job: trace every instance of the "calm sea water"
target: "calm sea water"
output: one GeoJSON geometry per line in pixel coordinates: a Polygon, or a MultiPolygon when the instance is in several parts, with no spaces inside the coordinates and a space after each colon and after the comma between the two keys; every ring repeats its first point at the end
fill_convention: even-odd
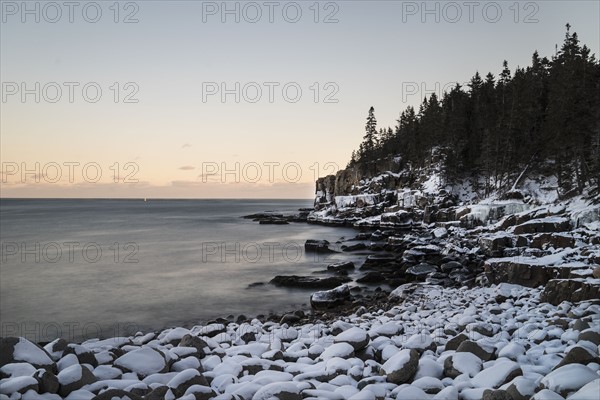
{"type": "Polygon", "coordinates": [[[192,326],[219,316],[244,314],[250,316],[307,307],[310,291],[281,289],[268,284],[249,288],[252,282],[267,282],[277,274],[312,274],[334,261],[348,259],[353,256],[342,254],[324,259],[303,251],[303,245],[306,239],[325,239],[334,242],[344,236],[351,237],[356,233],[348,228],[334,228],[297,223],[286,225],[261,225],[240,216],[270,210],[292,212],[312,204],[307,200],[99,200],[32,200],[2,199],[0,203],[0,238],[2,245],[0,276],[0,302],[1,336],[20,335],[39,341],[48,341],[60,336],[69,340],[115,336],[155,330],[170,326],[192,326]]]}

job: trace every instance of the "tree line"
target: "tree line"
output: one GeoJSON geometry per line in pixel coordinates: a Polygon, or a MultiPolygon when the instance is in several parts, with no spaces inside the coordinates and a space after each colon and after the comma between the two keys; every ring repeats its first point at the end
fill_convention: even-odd
{"type": "Polygon", "coordinates": [[[480,189],[487,191],[509,187],[524,168],[529,172],[550,172],[556,175],[563,193],[580,192],[588,185],[598,186],[600,174],[600,64],[587,46],[580,45],[577,33],[571,33],[568,23],[564,42],[551,59],[540,57],[537,51],[533,54],[530,66],[516,68],[512,73],[506,60],[498,77],[489,72],[483,79],[477,71],[465,88],[459,85],[444,93],[439,100],[434,92],[429,98],[425,97],[418,110],[410,106],[401,113],[396,126],[378,129],[374,107],[369,110],[363,141],[358,150],[353,152],[349,166],[391,156],[400,156],[405,165],[411,168],[422,168],[437,154],[442,161],[444,179],[449,183],[466,178],[474,178],[480,189]]]}

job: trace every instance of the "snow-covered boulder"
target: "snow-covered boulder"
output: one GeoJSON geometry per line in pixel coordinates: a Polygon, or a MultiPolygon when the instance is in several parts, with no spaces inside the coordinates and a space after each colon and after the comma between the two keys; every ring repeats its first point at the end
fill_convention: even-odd
{"type": "Polygon", "coordinates": [[[370,339],[366,331],[357,327],[353,327],[347,330],[346,330],[339,334],[334,338],[334,343],[340,343],[344,342],[349,344],[353,347],[355,351],[360,350],[366,347],[369,343],[370,339]]]}
{"type": "Polygon", "coordinates": [[[387,380],[392,383],[396,384],[400,384],[408,382],[413,378],[417,370],[419,361],[419,353],[413,349],[405,349],[398,352],[383,364],[381,373],[387,375],[387,380]]]}
{"type": "Polygon", "coordinates": [[[560,394],[565,397],[570,393],[580,390],[582,387],[598,378],[598,374],[586,366],[579,364],[568,364],[553,371],[547,375],[541,380],[541,384],[546,388],[560,394]]]}
{"type": "Polygon", "coordinates": [[[44,349],[23,337],[7,337],[3,338],[0,338],[0,367],[13,363],[26,362],[37,368],[54,369],[55,365],[54,362],[50,356],[44,349]]]}
{"type": "Polygon", "coordinates": [[[167,365],[164,355],[158,351],[148,347],[141,347],[141,348],[128,352],[115,360],[114,365],[122,369],[126,372],[134,372],[141,377],[145,377],[153,374],[167,372],[167,365]]]}

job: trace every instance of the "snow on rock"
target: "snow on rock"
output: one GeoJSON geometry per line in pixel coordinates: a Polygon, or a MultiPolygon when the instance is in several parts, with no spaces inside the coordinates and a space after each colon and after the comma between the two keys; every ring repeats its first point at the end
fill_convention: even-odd
{"type": "Polygon", "coordinates": [[[401,384],[409,381],[414,375],[418,367],[419,353],[413,349],[405,349],[400,351],[384,363],[382,367],[383,372],[387,375],[387,381],[397,384],[401,384]]]}
{"type": "Polygon", "coordinates": [[[493,366],[485,369],[477,374],[470,382],[476,387],[493,388],[497,388],[511,380],[517,376],[522,375],[522,371],[520,367],[516,362],[506,359],[499,359],[494,362],[493,366]]]}
{"type": "Polygon", "coordinates": [[[590,382],[585,385],[575,393],[569,396],[569,400],[597,400],[600,396],[600,377],[590,382]]]}
{"type": "Polygon", "coordinates": [[[598,374],[586,366],[579,364],[568,364],[553,371],[546,376],[541,380],[541,384],[545,387],[564,396],[568,395],[569,393],[577,391],[587,384],[597,379],[598,379],[598,374]]]}
{"type": "Polygon", "coordinates": [[[165,372],[166,368],[166,362],[164,356],[156,350],[149,347],[143,347],[126,353],[114,361],[114,365],[128,371],[134,372],[144,377],[157,373],[165,372]]]}
{"type": "Polygon", "coordinates": [[[16,393],[24,393],[30,390],[38,391],[38,383],[36,379],[30,376],[20,376],[15,378],[3,379],[0,383],[0,394],[9,395],[16,393]]]}
{"type": "Polygon", "coordinates": [[[51,368],[55,363],[44,349],[30,341],[24,338],[8,337],[4,338],[0,338],[0,353],[3,357],[0,357],[0,367],[12,363],[25,362],[37,367],[38,368],[51,368]]]}
{"type": "MultiPolygon", "coordinates": [[[[0,367],[0,397],[12,399],[91,399],[98,395],[122,398],[124,393],[154,399],[334,399],[486,399],[491,398],[532,399],[586,399],[598,392],[600,364],[598,360],[600,305],[591,300],[577,303],[565,301],[557,305],[541,302],[542,289],[506,284],[488,287],[446,287],[412,283],[398,288],[389,299],[387,309],[362,309],[335,316],[324,321],[316,319],[301,325],[255,319],[242,323],[213,324],[183,329],[167,329],[152,335],[138,334],[134,337],[87,341],[78,346],[58,342],[46,346],[53,362],[44,369],[23,361],[7,363],[0,367]],[[99,365],[94,368],[80,354],[95,358],[99,365]],[[251,330],[253,334],[241,339],[241,335],[251,330]]],[[[3,348],[10,357],[19,338],[11,338],[3,348]]],[[[31,352],[41,356],[40,349],[32,343],[31,352]]],[[[33,361],[41,361],[27,354],[20,354],[33,361]]]]}
{"type": "Polygon", "coordinates": [[[466,374],[471,377],[473,377],[481,371],[482,367],[482,360],[474,354],[467,352],[462,352],[458,353],[455,353],[445,359],[444,364],[444,374],[449,377],[455,378],[462,374],[466,374]]]}
{"type": "Polygon", "coordinates": [[[87,367],[77,364],[66,368],[57,375],[58,381],[60,384],[60,389],[59,393],[63,396],[67,396],[73,392],[80,389],[84,386],[93,383],[97,381],[97,379],[87,367]]]}
{"type": "Polygon", "coordinates": [[[291,382],[275,382],[267,385],[263,387],[256,392],[252,398],[252,400],[267,400],[275,398],[280,399],[293,400],[298,399],[302,399],[299,388],[295,383],[291,382]]]}
{"type": "Polygon", "coordinates": [[[364,348],[369,343],[370,339],[366,331],[357,327],[353,327],[337,335],[334,339],[335,342],[338,343],[344,342],[350,344],[355,350],[359,350],[364,348]]]}
{"type": "Polygon", "coordinates": [[[334,357],[347,358],[351,357],[354,353],[354,347],[350,344],[346,342],[339,342],[341,343],[336,343],[326,348],[319,358],[323,360],[328,360],[334,357]]]}

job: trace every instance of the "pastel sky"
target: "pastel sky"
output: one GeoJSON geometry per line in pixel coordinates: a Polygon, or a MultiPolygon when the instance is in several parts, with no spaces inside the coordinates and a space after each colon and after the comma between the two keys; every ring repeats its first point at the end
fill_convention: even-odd
{"type": "Polygon", "coordinates": [[[59,3],[2,1],[0,78],[2,82],[1,125],[2,197],[311,198],[315,179],[343,168],[362,138],[367,110],[373,105],[380,126],[393,126],[400,112],[408,105],[417,105],[428,90],[441,91],[444,86],[466,81],[477,71],[499,73],[505,58],[511,68],[529,63],[533,50],[550,57],[563,39],[567,21],[596,55],[600,47],[600,1],[569,1],[427,2],[387,1],[207,2],[199,1],[75,2],[72,8],[59,3]]]}

